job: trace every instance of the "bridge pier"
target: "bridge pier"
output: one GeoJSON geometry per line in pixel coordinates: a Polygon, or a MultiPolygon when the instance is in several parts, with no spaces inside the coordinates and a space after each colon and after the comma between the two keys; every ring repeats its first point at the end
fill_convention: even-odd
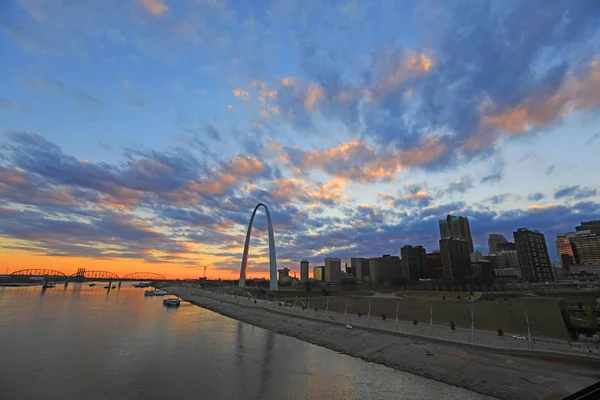
{"type": "Polygon", "coordinates": [[[108,292],[110,292],[112,284],[112,279],[109,279],[108,286],[108,292]]]}
{"type": "Polygon", "coordinates": [[[120,280],[119,279],[118,288],[122,287],[121,286],[122,281],[120,280]]]}
{"type": "Polygon", "coordinates": [[[64,284],[64,285],[65,290],[68,286],[69,282],[67,279],[64,284]]]}

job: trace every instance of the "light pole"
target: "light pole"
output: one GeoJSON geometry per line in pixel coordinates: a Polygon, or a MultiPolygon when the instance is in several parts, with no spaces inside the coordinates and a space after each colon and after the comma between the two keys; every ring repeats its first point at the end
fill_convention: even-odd
{"type": "Polygon", "coordinates": [[[531,334],[528,317],[528,313],[529,312],[525,311],[525,316],[527,327],[528,334],[528,338],[529,348],[532,348],[532,341],[531,334]]]}

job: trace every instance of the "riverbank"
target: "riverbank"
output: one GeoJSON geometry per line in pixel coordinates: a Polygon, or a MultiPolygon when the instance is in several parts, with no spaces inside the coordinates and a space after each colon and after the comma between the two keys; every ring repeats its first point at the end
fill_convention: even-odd
{"type": "Polygon", "coordinates": [[[439,342],[397,334],[358,328],[346,329],[340,324],[274,312],[246,300],[232,301],[213,294],[189,294],[188,290],[180,287],[170,287],[165,290],[197,305],[221,314],[271,331],[289,336],[345,354],[429,378],[501,399],[560,399],[600,380],[600,369],[594,365],[567,364],[546,359],[524,358],[513,355],[500,354],[473,347],[439,342]]]}

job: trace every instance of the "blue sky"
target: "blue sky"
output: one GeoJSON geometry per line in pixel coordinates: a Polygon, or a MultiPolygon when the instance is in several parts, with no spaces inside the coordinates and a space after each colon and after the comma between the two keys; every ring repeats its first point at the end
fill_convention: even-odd
{"type": "MultiPolygon", "coordinates": [[[[437,221],[449,212],[469,217],[477,248],[487,252],[487,234],[502,233],[509,239],[518,227],[538,229],[545,233],[553,260],[558,258],[553,243],[557,233],[571,230],[581,221],[600,218],[600,190],[597,177],[600,140],[600,4],[596,1],[350,1],[98,0],[75,2],[64,0],[7,0],[0,5],[0,250],[15,268],[44,260],[95,262],[105,269],[151,269],[166,273],[197,275],[204,265],[223,275],[233,275],[240,262],[245,226],[257,201],[269,204],[276,222],[279,264],[295,268],[303,257],[317,263],[328,256],[397,254],[403,244],[423,244],[430,250],[437,248],[437,221]]],[[[257,220],[249,271],[259,275],[267,272],[265,222],[257,220]]]]}

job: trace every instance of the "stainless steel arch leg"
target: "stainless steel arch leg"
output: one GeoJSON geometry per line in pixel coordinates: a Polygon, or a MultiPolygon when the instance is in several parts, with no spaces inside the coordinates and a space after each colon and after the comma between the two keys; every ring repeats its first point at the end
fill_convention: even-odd
{"type": "Polygon", "coordinates": [[[272,221],[269,209],[265,204],[259,203],[255,208],[253,212],[248,226],[240,272],[239,287],[245,287],[247,262],[250,238],[251,238],[252,227],[255,215],[259,207],[263,207],[266,213],[267,218],[269,241],[270,274],[270,290],[278,290],[277,271],[276,252],[274,235],[272,221]]]}

